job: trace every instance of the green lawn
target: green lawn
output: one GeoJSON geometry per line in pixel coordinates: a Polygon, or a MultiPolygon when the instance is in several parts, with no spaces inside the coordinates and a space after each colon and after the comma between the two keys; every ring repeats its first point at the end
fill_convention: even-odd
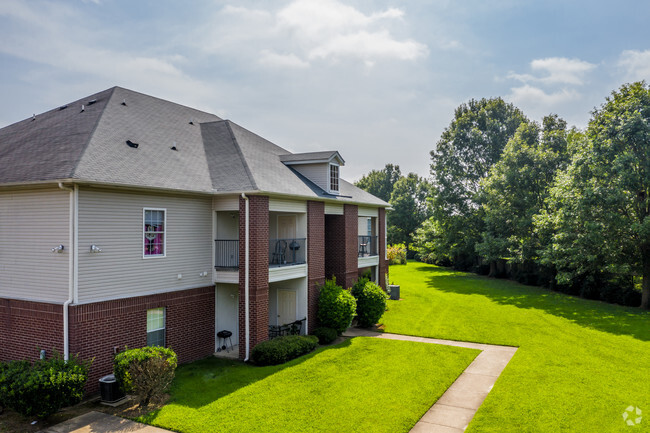
{"type": "Polygon", "coordinates": [[[389,309],[382,319],[386,332],[485,343],[512,345],[520,347],[471,423],[466,432],[617,432],[650,431],[650,314],[639,310],[571,297],[546,290],[506,281],[486,278],[419,263],[412,262],[404,266],[392,266],[390,270],[391,281],[401,285],[401,301],[389,301],[389,309]],[[641,424],[631,427],[625,424],[622,414],[629,405],[638,407],[644,412],[641,424]]]}
{"type": "Polygon", "coordinates": [[[428,344],[357,337],[334,346],[326,347],[281,366],[256,367],[233,361],[212,358],[179,367],[173,388],[171,402],[161,409],[140,419],[146,423],[182,432],[407,432],[473,360],[480,351],[428,344]]]}

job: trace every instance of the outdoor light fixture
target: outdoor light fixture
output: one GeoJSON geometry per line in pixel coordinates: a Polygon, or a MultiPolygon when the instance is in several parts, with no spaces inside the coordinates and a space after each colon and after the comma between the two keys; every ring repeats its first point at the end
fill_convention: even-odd
{"type": "Polygon", "coordinates": [[[58,245],[58,246],[51,249],[52,252],[61,253],[64,251],[64,246],[62,245],[58,245]]]}
{"type": "Polygon", "coordinates": [[[90,247],[90,252],[93,253],[101,253],[102,251],[102,249],[97,246],[98,245],[92,244],[90,247]]]}

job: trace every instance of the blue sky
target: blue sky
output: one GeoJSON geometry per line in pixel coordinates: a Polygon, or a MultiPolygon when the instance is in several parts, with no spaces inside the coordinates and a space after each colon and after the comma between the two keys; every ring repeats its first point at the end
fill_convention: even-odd
{"type": "Polygon", "coordinates": [[[455,107],[471,99],[500,96],[522,109],[529,118],[539,121],[545,114],[556,113],[575,126],[585,127],[592,109],[623,83],[650,78],[650,2],[642,0],[602,1],[474,1],[335,0],[239,1],[119,1],[115,0],[41,1],[0,1],[0,127],[116,85],[208,111],[231,120],[294,152],[338,149],[346,161],[341,175],[351,181],[388,163],[399,164],[402,171],[428,175],[429,153],[452,119],[455,107]]]}

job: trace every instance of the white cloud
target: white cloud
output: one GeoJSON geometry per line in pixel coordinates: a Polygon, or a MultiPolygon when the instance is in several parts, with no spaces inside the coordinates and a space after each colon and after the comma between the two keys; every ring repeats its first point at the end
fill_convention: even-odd
{"type": "Polygon", "coordinates": [[[336,0],[295,0],[279,10],[250,9],[239,6],[225,6],[210,25],[209,43],[203,48],[212,53],[223,53],[251,58],[265,66],[292,68],[305,68],[315,61],[328,61],[337,62],[343,59],[355,59],[370,67],[379,61],[412,61],[429,54],[426,45],[408,38],[401,38],[394,35],[393,28],[405,29],[404,12],[396,7],[366,13],[336,0]]]}
{"type": "Polygon", "coordinates": [[[508,74],[508,78],[514,79],[524,83],[535,82],[542,83],[548,85],[558,84],[579,85],[583,85],[584,81],[585,75],[597,66],[585,61],[577,59],[571,59],[560,57],[551,57],[553,58],[535,59],[530,64],[530,69],[536,74],[519,74],[511,72],[508,74]]]}
{"type": "Polygon", "coordinates": [[[641,51],[637,50],[624,50],[620,56],[617,64],[624,72],[625,79],[629,81],[650,80],[650,50],[641,51]]]}
{"type": "Polygon", "coordinates": [[[580,94],[576,90],[563,89],[553,92],[546,92],[539,88],[528,85],[524,85],[524,86],[512,88],[511,93],[508,97],[515,105],[528,106],[533,106],[552,107],[564,103],[568,103],[580,98],[580,94]]]}
{"type": "Polygon", "coordinates": [[[301,59],[294,54],[280,54],[267,50],[261,50],[259,62],[266,66],[285,68],[292,68],[301,69],[309,67],[309,63],[301,59]]]}

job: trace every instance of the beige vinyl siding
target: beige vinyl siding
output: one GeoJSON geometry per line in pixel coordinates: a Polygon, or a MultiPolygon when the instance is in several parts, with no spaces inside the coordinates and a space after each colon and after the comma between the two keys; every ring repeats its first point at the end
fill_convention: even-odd
{"type": "Polygon", "coordinates": [[[300,201],[290,200],[275,198],[270,198],[269,203],[269,211],[281,212],[306,213],[307,211],[307,203],[304,201],[300,201]]]}
{"type": "Polygon", "coordinates": [[[378,217],[378,208],[372,208],[359,206],[358,209],[358,216],[361,217],[378,217]]]}
{"type": "Polygon", "coordinates": [[[72,251],[69,242],[69,226],[70,192],[57,189],[45,190],[0,192],[0,297],[50,302],[63,302],[68,298],[69,282],[69,262],[72,251]],[[65,248],[63,253],[52,253],[51,249],[61,244],[65,248]]]}
{"type": "Polygon", "coordinates": [[[292,169],[293,168],[325,191],[329,191],[329,163],[319,163],[317,164],[298,164],[292,165],[292,169]]]}
{"type": "Polygon", "coordinates": [[[344,208],[343,204],[333,203],[326,202],[324,208],[324,213],[326,214],[339,215],[343,215],[344,213],[344,208]]]}
{"type": "Polygon", "coordinates": [[[79,191],[79,303],[120,298],[192,287],[207,286],[211,284],[212,266],[212,199],[208,197],[140,194],[86,188],[79,191]],[[143,208],[166,209],[166,257],[143,258],[143,208]],[[89,253],[92,243],[103,249],[101,253],[89,253]],[[206,271],[207,276],[199,276],[206,271]]]}

